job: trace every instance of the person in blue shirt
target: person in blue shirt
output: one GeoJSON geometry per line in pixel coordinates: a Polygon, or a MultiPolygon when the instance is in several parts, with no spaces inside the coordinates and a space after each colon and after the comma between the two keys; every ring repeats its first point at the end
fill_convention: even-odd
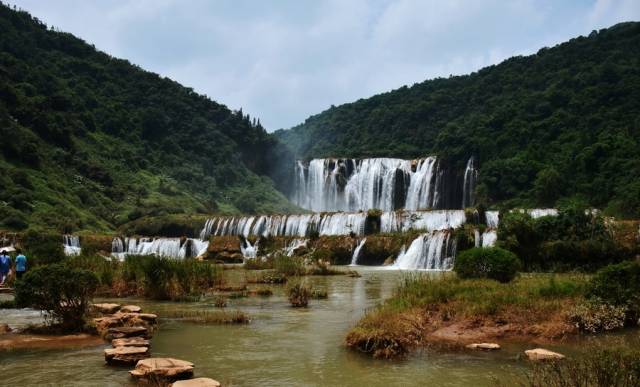
{"type": "Polygon", "coordinates": [[[17,257],[16,255],[15,262],[15,266],[16,278],[19,279],[23,276],[26,271],[27,267],[27,259],[25,255],[23,255],[20,249],[16,249],[17,257]]]}
{"type": "Polygon", "coordinates": [[[4,286],[7,279],[9,275],[11,268],[11,263],[12,265],[11,259],[5,250],[3,250],[0,254],[0,286],[4,286]]]}

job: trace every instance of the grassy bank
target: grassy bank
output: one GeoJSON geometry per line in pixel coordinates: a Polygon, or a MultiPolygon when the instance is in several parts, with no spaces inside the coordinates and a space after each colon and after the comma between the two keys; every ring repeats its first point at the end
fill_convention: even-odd
{"type": "Polygon", "coordinates": [[[390,299],[368,312],[346,336],[347,346],[377,357],[392,357],[404,354],[415,346],[434,344],[462,345],[478,340],[501,338],[518,338],[557,339],[577,330],[569,321],[569,313],[584,300],[584,290],[588,282],[588,277],[584,275],[554,275],[538,274],[522,275],[512,282],[504,284],[489,279],[463,280],[458,278],[452,273],[437,275],[407,275],[390,299]]]}

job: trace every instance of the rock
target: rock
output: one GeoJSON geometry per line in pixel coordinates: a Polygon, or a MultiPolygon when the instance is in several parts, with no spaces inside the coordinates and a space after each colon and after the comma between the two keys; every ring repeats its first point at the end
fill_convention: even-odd
{"type": "Polygon", "coordinates": [[[148,331],[146,327],[142,326],[126,326],[122,327],[118,327],[108,328],[107,333],[105,337],[108,340],[123,338],[136,337],[148,337],[148,331]]]}
{"type": "Polygon", "coordinates": [[[127,365],[131,365],[137,363],[138,361],[149,357],[149,351],[148,347],[142,347],[138,346],[134,347],[130,346],[120,346],[118,347],[105,349],[104,351],[105,361],[109,364],[127,365]]]}
{"type": "Polygon", "coordinates": [[[501,348],[499,344],[493,343],[474,343],[466,346],[466,348],[470,349],[491,350],[498,350],[501,348]]]}
{"type": "Polygon", "coordinates": [[[130,337],[132,338],[127,338],[113,339],[111,343],[114,348],[117,347],[150,347],[150,341],[142,337],[130,337]]]}
{"type": "Polygon", "coordinates": [[[126,313],[140,313],[142,310],[142,308],[136,305],[126,305],[121,308],[120,309],[121,312],[126,313]]]}
{"type": "Polygon", "coordinates": [[[552,360],[558,360],[566,358],[564,355],[544,349],[540,348],[530,350],[526,350],[525,353],[528,358],[533,361],[552,360]]]}
{"type": "Polygon", "coordinates": [[[172,384],[171,387],[220,387],[221,383],[213,379],[209,378],[199,377],[201,378],[195,378],[186,380],[178,381],[172,384]]]}
{"type": "Polygon", "coordinates": [[[120,310],[120,306],[119,304],[109,303],[101,303],[99,304],[92,304],[91,308],[92,308],[93,311],[103,314],[112,314],[120,310]]]}
{"type": "Polygon", "coordinates": [[[12,330],[9,326],[8,324],[4,323],[0,323],[0,334],[10,333],[12,330]]]}
{"type": "Polygon", "coordinates": [[[158,379],[166,381],[172,381],[191,378],[193,376],[194,364],[187,361],[171,358],[149,358],[138,361],[134,370],[130,371],[129,372],[131,376],[142,381],[152,378],[153,381],[158,381],[158,379]]]}

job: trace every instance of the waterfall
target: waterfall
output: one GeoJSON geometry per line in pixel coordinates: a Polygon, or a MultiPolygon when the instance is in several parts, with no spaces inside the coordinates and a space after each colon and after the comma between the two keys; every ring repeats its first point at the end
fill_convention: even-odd
{"type": "Polygon", "coordinates": [[[357,265],[357,261],[361,251],[366,241],[366,238],[363,238],[358,244],[353,253],[351,262],[350,266],[354,266],[357,265]]]}
{"type": "Polygon", "coordinates": [[[259,239],[252,245],[250,241],[247,239],[243,239],[240,246],[242,255],[246,259],[255,259],[257,256],[259,241],[259,239]]]}
{"type": "Polygon", "coordinates": [[[112,249],[111,256],[123,261],[126,255],[154,255],[162,257],[177,259],[181,259],[203,255],[207,250],[209,242],[198,239],[188,238],[183,241],[179,238],[151,238],[145,237],[137,238],[131,237],[123,238],[117,237],[112,240],[112,249]]]}
{"type": "Polygon", "coordinates": [[[483,233],[481,238],[482,240],[482,247],[491,247],[495,246],[495,243],[497,239],[497,232],[494,230],[488,230],[483,233]]]}
{"type": "Polygon", "coordinates": [[[407,250],[400,253],[395,262],[391,267],[395,269],[408,270],[432,270],[437,271],[450,270],[452,266],[452,258],[455,254],[455,242],[450,239],[450,233],[447,231],[434,231],[432,232],[423,234],[414,239],[407,250]]]}
{"type": "Polygon", "coordinates": [[[286,245],[284,249],[284,253],[288,256],[293,256],[295,250],[301,247],[306,246],[309,240],[308,239],[304,239],[296,238],[286,245]]]}
{"type": "Polygon", "coordinates": [[[306,167],[300,160],[295,164],[295,190],[291,200],[301,207],[315,212],[336,211],[362,211],[372,209],[379,209],[383,211],[390,211],[401,208],[418,209],[435,207],[437,201],[438,183],[436,178],[438,170],[438,164],[435,156],[415,161],[392,158],[371,158],[359,160],[349,159],[312,159],[306,167]]]}
{"type": "Polygon", "coordinates": [[[478,172],[474,165],[474,158],[472,155],[469,159],[467,163],[464,175],[463,190],[462,208],[471,207],[474,203],[474,194],[475,188],[478,172]]]}
{"type": "Polygon", "coordinates": [[[63,244],[64,254],[68,256],[72,256],[79,255],[81,251],[80,241],[78,236],[70,235],[63,235],[63,244]]]}
{"type": "Polygon", "coordinates": [[[400,232],[405,232],[411,230],[423,230],[427,231],[442,230],[460,227],[466,222],[466,216],[464,210],[436,210],[432,211],[400,211],[383,213],[381,217],[381,232],[385,233],[400,232]]]}
{"type": "Polygon", "coordinates": [[[474,229],[474,247],[480,247],[482,243],[482,237],[478,229],[474,229]]]}
{"type": "Polygon", "coordinates": [[[486,211],[485,214],[486,221],[486,225],[490,228],[497,228],[499,223],[499,211],[486,211]]]}
{"type": "Polygon", "coordinates": [[[527,212],[533,219],[545,216],[557,216],[558,214],[558,210],[553,208],[544,208],[542,209],[531,209],[527,210],[527,212]]]}

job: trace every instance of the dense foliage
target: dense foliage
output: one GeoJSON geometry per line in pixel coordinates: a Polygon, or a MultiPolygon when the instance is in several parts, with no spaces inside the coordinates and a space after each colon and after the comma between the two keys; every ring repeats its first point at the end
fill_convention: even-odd
{"type": "Polygon", "coordinates": [[[337,156],[341,157],[390,156],[410,158],[436,154],[461,169],[468,158],[474,154],[479,165],[479,182],[476,196],[481,204],[530,207],[553,206],[562,198],[572,198],[592,207],[605,209],[612,214],[637,217],[640,213],[640,23],[623,23],[610,28],[592,32],[588,37],[579,37],[552,48],[544,48],[531,56],[511,58],[498,65],[488,67],[470,75],[431,80],[330,109],[307,119],[302,125],[276,133],[302,158],[337,156]]]}
{"type": "Polygon", "coordinates": [[[521,268],[521,263],[517,256],[510,251],[496,247],[491,247],[487,248],[474,248],[461,252],[456,259],[455,263],[454,270],[459,277],[464,279],[473,278],[487,278],[496,280],[505,283],[513,280],[521,268]]]}
{"type": "Polygon", "coordinates": [[[70,34],[56,31],[28,14],[0,4],[0,175],[0,227],[19,229],[41,225],[67,232],[80,229],[111,230],[124,223],[148,215],[191,213],[283,212],[292,208],[266,175],[271,168],[273,152],[279,149],[275,140],[267,134],[259,122],[240,111],[233,111],[171,80],[143,70],[125,60],[113,58],[70,34]]]}
{"type": "Polygon", "coordinates": [[[71,331],[81,329],[85,323],[85,317],[92,297],[98,286],[98,280],[95,274],[87,270],[73,268],[63,264],[52,264],[38,267],[27,272],[21,280],[16,281],[15,288],[16,304],[22,307],[28,306],[43,311],[50,322],[59,324],[65,330],[71,331]]]}
{"type": "Polygon", "coordinates": [[[616,241],[604,223],[604,219],[597,214],[587,213],[583,207],[570,206],[565,208],[561,208],[557,216],[547,216],[535,219],[524,213],[516,212],[505,213],[501,218],[498,230],[498,245],[515,253],[522,260],[525,271],[566,271],[571,270],[594,271],[609,264],[616,263],[632,257],[635,252],[616,241]]]}
{"type": "Polygon", "coordinates": [[[598,271],[591,281],[587,296],[607,304],[626,308],[630,320],[637,324],[640,317],[640,263],[630,261],[608,266],[598,271]]]}

